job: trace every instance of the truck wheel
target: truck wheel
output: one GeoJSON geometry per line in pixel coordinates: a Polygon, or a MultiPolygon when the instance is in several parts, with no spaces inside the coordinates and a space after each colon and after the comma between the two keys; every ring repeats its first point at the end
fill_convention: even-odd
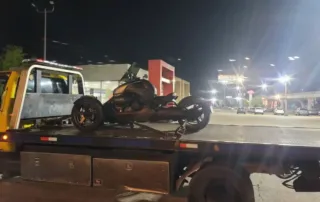
{"type": "Polygon", "coordinates": [[[188,202],[209,202],[213,201],[218,202],[255,202],[253,186],[248,174],[244,173],[237,173],[228,168],[220,166],[207,166],[201,170],[196,173],[192,179],[190,184],[190,188],[188,198],[188,202]]]}

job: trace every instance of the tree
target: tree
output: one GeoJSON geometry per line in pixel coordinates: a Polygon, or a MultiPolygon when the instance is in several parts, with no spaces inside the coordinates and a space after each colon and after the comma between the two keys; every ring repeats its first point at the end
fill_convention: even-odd
{"type": "Polygon", "coordinates": [[[256,96],[252,98],[251,102],[251,106],[254,107],[263,107],[262,97],[260,96],[256,96]]]}
{"type": "Polygon", "coordinates": [[[9,45],[5,47],[1,55],[0,56],[0,70],[7,70],[13,67],[18,67],[21,63],[24,57],[24,55],[22,47],[11,45],[9,45]]]}

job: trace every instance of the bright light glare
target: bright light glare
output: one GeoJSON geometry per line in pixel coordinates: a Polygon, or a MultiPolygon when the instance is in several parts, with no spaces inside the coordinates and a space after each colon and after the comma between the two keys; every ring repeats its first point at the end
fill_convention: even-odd
{"type": "Polygon", "coordinates": [[[241,83],[244,81],[244,78],[240,76],[237,78],[237,80],[240,84],[241,83]]]}
{"type": "Polygon", "coordinates": [[[237,101],[241,100],[241,97],[237,97],[235,98],[237,101]]]}
{"type": "Polygon", "coordinates": [[[281,83],[285,83],[289,82],[292,78],[290,76],[286,75],[283,76],[278,79],[281,83]]]}
{"type": "Polygon", "coordinates": [[[288,57],[288,59],[292,61],[296,59],[293,57],[288,57]]]}
{"type": "Polygon", "coordinates": [[[221,69],[216,70],[219,72],[220,72],[224,71],[221,69]]]}
{"type": "Polygon", "coordinates": [[[270,66],[275,67],[275,65],[274,64],[270,64],[270,66]]]}
{"type": "Polygon", "coordinates": [[[245,57],[245,60],[250,60],[250,58],[249,57],[245,57]]]}
{"type": "Polygon", "coordinates": [[[221,83],[225,85],[229,83],[228,82],[227,80],[222,80],[221,83]]]}
{"type": "Polygon", "coordinates": [[[294,59],[299,59],[301,57],[298,56],[294,56],[294,59]]]}
{"type": "Polygon", "coordinates": [[[218,100],[215,98],[211,98],[211,102],[214,103],[218,100]]]}
{"type": "Polygon", "coordinates": [[[262,84],[261,87],[263,90],[266,90],[268,86],[267,84],[262,84]]]}
{"type": "Polygon", "coordinates": [[[240,90],[240,86],[236,86],[236,89],[239,90],[240,90]]]}
{"type": "Polygon", "coordinates": [[[229,62],[235,62],[237,60],[233,59],[229,59],[229,62]]]}
{"type": "Polygon", "coordinates": [[[210,91],[212,92],[210,93],[216,94],[218,91],[216,89],[214,89],[210,91]]]}
{"type": "Polygon", "coordinates": [[[278,94],[276,95],[275,96],[276,99],[280,99],[280,95],[278,94]]]}
{"type": "Polygon", "coordinates": [[[243,68],[247,68],[247,66],[243,66],[243,68]]]}

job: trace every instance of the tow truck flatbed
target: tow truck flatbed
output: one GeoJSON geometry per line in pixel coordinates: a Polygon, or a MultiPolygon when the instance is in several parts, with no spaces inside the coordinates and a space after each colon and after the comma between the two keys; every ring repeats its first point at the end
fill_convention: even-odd
{"type": "Polygon", "coordinates": [[[185,135],[180,138],[174,137],[174,129],[178,126],[174,124],[149,124],[154,130],[136,128],[133,129],[120,127],[103,127],[99,130],[95,132],[81,132],[73,127],[65,127],[60,129],[23,131],[9,131],[10,140],[20,145],[51,145],[77,147],[100,148],[135,149],[169,151],[189,151],[205,153],[209,153],[214,152],[218,154],[228,153],[229,154],[234,153],[240,155],[244,153],[248,156],[259,157],[264,156],[272,157],[273,155],[278,156],[279,152],[283,155],[289,154],[298,158],[320,158],[320,153],[315,151],[320,151],[320,141],[318,137],[320,133],[320,129],[279,127],[251,126],[221,125],[210,125],[203,130],[193,134],[185,135]]]}
{"type": "MultiPolygon", "coordinates": [[[[254,195],[251,181],[249,177],[251,173],[264,173],[275,174],[282,179],[285,179],[284,185],[288,187],[287,182],[292,178],[294,182],[292,187],[297,191],[320,192],[320,170],[319,166],[320,154],[319,129],[266,127],[256,126],[211,125],[197,133],[177,137],[173,131],[178,127],[174,124],[148,124],[154,129],[113,127],[103,127],[95,132],[81,132],[72,127],[55,128],[42,130],[12,130],[7,132],[9,142],[16,143],[20,158],[19,162],[22,179],[35,181],[87,186],[95,190],[101,188],[116,189],[120,188],[125,191],[146,192],[161,194],[172,194],[182,189],[188,178],[191,178],[188,196],[190,202],[202,202],[203,197],[207,194],[207,187],[215,180],[222,179],[240,182],[234,185],[244,202],[251,202],[254,195]]],[[[225,186],[226,181],[221,181],[219,186],[225,186]]],[[[9,186],[15,186],[14,182],[9,186]]]]}

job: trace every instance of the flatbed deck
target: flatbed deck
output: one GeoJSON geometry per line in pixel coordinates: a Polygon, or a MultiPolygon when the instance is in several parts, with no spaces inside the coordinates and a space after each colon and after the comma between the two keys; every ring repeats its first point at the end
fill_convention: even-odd
{"type": "Polygon", "coordinates": [[[320,158],[320,129],[298,128],[290,128],[255,126],[214,125],[209,125],[204,129],[196,133],[183,136],[177,139],[174,135],[174,130],[178,126],[175,124],[164,124],[150,124],[149,126],[157,130],[149,130],[137,128],[133,129],[127,128],[108,128],[104,127],[95,132],[88,133],[80,132],[76,128],[70,127],[48,130],[28,131],[13,131],[10,133],[11,141],[23,144],[37,144],[67,146],[79,146],[101,148],[134,149],[185,151],[209,152],[224,153],[249,153],[254,156],[269,155],[278,155],[280,151],[284,155],[288,153],[296,158],[320,158]],[[181,147],[181,144],[188,144],[186,143],[195,144],[189,148],[181,147]],[[44,137],[51,137],[53,141],[49,141],[44,137]]]}

